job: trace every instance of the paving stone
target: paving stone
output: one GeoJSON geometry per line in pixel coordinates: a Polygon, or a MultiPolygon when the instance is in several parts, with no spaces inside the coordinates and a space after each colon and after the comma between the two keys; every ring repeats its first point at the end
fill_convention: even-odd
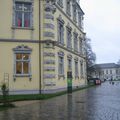
{"type": "Polygon", "coordinates": [[[106,82],[99,86],[98,86],[72,93],[72,95],[64,95],[54,98],[48,100],[32,102],[31,104],[27,104],[20,106],[16,108],[10,109],[3,111],[0,112],[0,120],[120,120],[120,82],[115,82],[115,84],[113,85],[108,82],[106,82]]]}

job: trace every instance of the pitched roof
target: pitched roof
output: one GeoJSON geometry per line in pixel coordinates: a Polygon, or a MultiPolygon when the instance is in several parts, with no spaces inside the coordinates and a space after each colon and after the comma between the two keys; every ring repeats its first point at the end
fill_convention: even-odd
{"type": "Polygon", "coordinates": [[[103,69],[108,68],[116,68],[120,67],[120,65],[113,63],[104,63],[102,64],[97,64],[93,67],[97,68],[97,67],[102,69],[103,67],[103,69]]]}

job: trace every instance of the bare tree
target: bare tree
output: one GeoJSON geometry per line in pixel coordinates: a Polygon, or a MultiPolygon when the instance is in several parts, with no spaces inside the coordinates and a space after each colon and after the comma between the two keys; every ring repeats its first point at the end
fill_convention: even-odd
{"type": "Polygon", "coordinates": [[[93,51],[91,45],[91,39],[87,38],[86,39],[86,57],[87,71],[87,78],[91,77],[90,76],[92,71],[94,71],[94,69],[93,65],[95,65],[96,59],[96,55],[93,51]]]}

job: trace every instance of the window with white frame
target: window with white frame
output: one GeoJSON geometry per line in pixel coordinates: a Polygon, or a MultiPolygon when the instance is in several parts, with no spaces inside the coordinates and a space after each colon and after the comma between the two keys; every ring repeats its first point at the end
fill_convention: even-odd
{"type": "Polygon", "coordinates": [[[80,12],[78,12],[78,24],[81,29],[82,27],[82,16],[80,12]]]}
{"type": "Polygon", "coordinates": [[[29,28],[32,27],[32,2],[27,2],[17,1],[15,0],[14,6],[15,4],[14,11],[14,23],[15,27],[25,28],[29,28]]]}
{"type": "Polygon", "coordinates": [[[66,31],[67,29],[67,48],[70,48],[71,50],[72,46],[72,38],[71,29],[67,28],[66,31]]]}
{"type": "Polygon", "coordinates": [[[82,53],[82,40],[83,39],[79,38],[79,51],[81,55],[82,53]]]}
{"type": "Polygon", "coordinates": [[[68,59],[68,71],[72,71],[72,59],[68,59]]]}
{"type": "Polygon", "coordinates": [[[78,61],[75,61],[75,77],[78,77],[78,61]]]}
{"type": "Polygon", "coordinates": [[[80,74],[82,78],[83,76],[83,63],[84,62],[80,61],[80,74]]]}
{"type": "Polygon", "coordinates": [[[108,70],[106,70],[106,74],[108,74],[108,70]]]}
{"type": "Polygon", "coordinates": [[[64,22],[61,17],[62,16],[59,16],[58,21],[58,41],[60,44],[64,44],[64,22]]]}
{"type": "Polygon", "coordinates": [[[112,70],[110,70],[110,74],[112,74],[112,70]]]}
{"type": "Polygon", "coordinates": [[[31,49],[26,46],[18,46],[18,47],[13,49],[14,51],[14,75],[17,76],[17,75],[20,76],[31,76],[31,66],[30,68],[31,64],[31,60],[30,57],[31,53],[31,49]]]}
{"type": "Polygon", "coordinates": [[[74,2],[73,7],[73,19],[76,23],[77,12],[76,8],[76,4],[74,2]]]}
{"type": "Polygon", "coordinates": [[[66,13],[69,15],[71,15],[71,7],[70,0],[66,0],[66,13]]]}
{"type": "Polygon", "coordinates": [[[64,75],[64,57],[62,56],[58,56],[58,74],[60,75],[64,75]]]}
{"type": "Polygon", "coordinates": [[[74,49],[77,53],[78,51],[78,34],[76,33],[74,33],[74,49]]]}

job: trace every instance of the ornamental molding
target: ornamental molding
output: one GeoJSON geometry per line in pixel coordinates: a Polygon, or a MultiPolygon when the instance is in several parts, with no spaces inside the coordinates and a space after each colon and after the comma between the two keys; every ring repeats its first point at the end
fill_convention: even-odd
{"type": "Polygon", "coordinates": [[[75,57],[74,60],[77,61],[78,61],[78,57],[75,57]]]}
{"type": "Polygon", "coordinates": [[[64,20],[63,20],[61,15],[58,15],[60,16],[56,19],[63,24],[65,23],[64,20]]]}
{"type": "Polygon", "coordinates": [[[33,0],[12,0],[15,2],[33,2],[33,0]]]}
{"type": "Polygon", "coordinates": [[[44,52],[44,56],[56,57],[55,56],[55,54],[50,52],[44,52]]]}
{"type": "Polygon", "coordinates": [[[44,79],[46,79],[55,78],[55,74],[44,74],[44,79]]]}
{"type": "Polygon", "coordinates": [[[44,23],[44,27],[50,29],[54,30],[55,27],[54,24],[50,23],[44,23]]]}
{"type": "Polygon", "coordinates": [[[83,60],[80,60],[80,63],[83,64],[83,60]]]}
{"type": "Polygon", "coordinates": [[[54,20],[54,16],[50,14],[46,13],[45,15],[45,19],[54,20]]]}
{"type": "Polygon", "coordinates": [[[67,30],[68,28],[71,32],[72,28],[72,26],[71,28],[70,23],[68,23],[66,27],[67,27],[67,30]]]}
{"type": "Polygon", "coordinates": [[[65,55],[63,51],[59,51],[58,54],[58,56],[62,56],[63,57],[65,55]]]}
{"type": "Polygon", "coordinates": [[[44,60],[44,64],[55,64],[55,60],[44,60]]]}
{"type": "Polygon", "coordinates": [[[54,38],[55,36],[56,35],[52,32],[44,32],[44,37],[49,37],[54,38]]]}
{"type": "Polygon", "coordinates": [[[67,57],[68,59],[72,59],[72,55],[70,54],[68,54],[67,57]]]}
{"type": "Polygon", "coordinates": [[[13,51],[27,51],[31,52],[33,50],[27,46],[23,45],[20,46],[15,47],[17,48],[13,48],[13,51]]]}
{"type": "Polygon", "coordinates": [[[45,7],[44,11],[45,10],[47,12],[52,12],[54,14],[56,12],[55,1],[56,0],[46,0],[45,7]]]}

